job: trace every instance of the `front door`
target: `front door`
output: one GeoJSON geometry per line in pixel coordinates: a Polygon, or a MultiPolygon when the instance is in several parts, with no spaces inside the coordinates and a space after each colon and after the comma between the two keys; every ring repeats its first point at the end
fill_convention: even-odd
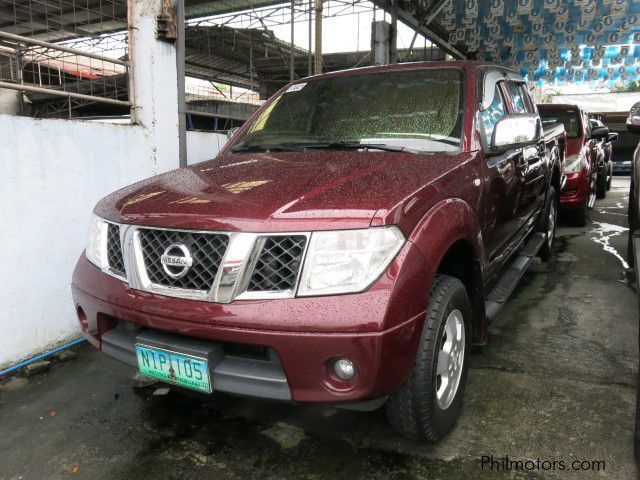
{"type": "MultiPolygon", "coordinates": [[[[518,164],[518,173],[521,178],[523,190],[518,207],[518,212],[521,227],[528,227],[534,219],[535,215],[543,204],[547,189],[547,173],[548,165],[545,159],[545,145],[542,139],[538,143],[521,148],[521,154],[518,164]]],[[[509,80],[506,85],[512,113],[537,113],[534,105],[524,83],[518,83],[509,80]]]]}
{"type": "MultiPolygon", "coordinates": [[[[521,228],[523,221],[521,211],[523,188],[526,171],[522,149],[517,147],[498,155],[492,155],[485,158],[487,170],[486,174],[485,193],[486,197],[483,227],[484,244],[490,271],[497,265],[502,264],[501,259],[507,254],[508,246],[513,242],[521,228]]],[[[480,128],[486,151],[488,151],[495,125],[509,112],[503,80],[495,84],[494,88],[484,93],[492,96],[491,103],[479,113],[480,128]]]]}

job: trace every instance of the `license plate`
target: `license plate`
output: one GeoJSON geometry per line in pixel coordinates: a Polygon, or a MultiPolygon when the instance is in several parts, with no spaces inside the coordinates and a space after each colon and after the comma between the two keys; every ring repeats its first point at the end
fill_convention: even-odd
{"type": "Polygon", "coordinates": [[[165,382],[189,388],[202,392],[211,393],[211,384],[209,376],[207,359],[192,356],[148,346],[144,345],[136,344],[136,354],[140,373],[147,376],[159,379],[165,382]]]}

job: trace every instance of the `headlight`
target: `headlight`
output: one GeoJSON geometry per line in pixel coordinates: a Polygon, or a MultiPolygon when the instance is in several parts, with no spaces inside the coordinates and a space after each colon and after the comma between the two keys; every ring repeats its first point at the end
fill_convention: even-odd
{"type": "Polygon", "coordinates": [[[107,228],[107,223],[101,218],[93,214],[91,218],[86,249],[86,258],[95,265],[100,268],[104,267],[103,255],[106,256],[107,228]]]}
{"type": "Polygon", "coordinates": [[[369,287],[388,266],[402,247],[405,241],[403,234],[396,226],[356,230],[313,232],[304,264],[298,292],[299,296],[321,295],[360,292],[369,287]]]}
{"type": "Polygon", "coordinates": [[[579,172],[583,167],[583,155],[579,154],[574,154],[569,156],[565,159],[564,174],[574,174],[579,172]]]}

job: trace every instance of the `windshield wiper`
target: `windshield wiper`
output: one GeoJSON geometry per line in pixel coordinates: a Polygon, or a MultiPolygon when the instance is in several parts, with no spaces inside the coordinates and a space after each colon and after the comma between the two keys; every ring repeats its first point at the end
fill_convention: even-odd
{"type": "Polygon", "coordinates": [[[326,143],[321,143],[304,145],[304,149],[360,149],[367,150],[371,149],[394,152],[404,152],[416,154],[422,153],[420,151],[406,147],[396,146],[386,144],[350,142],[330,142],[326,143]]]}
{"type": "Polygon", "coordinates": [[[235,153],[238,152],[257,152],[280,151],[303,151],[306,149],[304,147],[296,145],[289,145],[285,144],[281,145],[261,144],[256,144],[244,145],[240,144],[231,148],[231,151],[235,153]]]}

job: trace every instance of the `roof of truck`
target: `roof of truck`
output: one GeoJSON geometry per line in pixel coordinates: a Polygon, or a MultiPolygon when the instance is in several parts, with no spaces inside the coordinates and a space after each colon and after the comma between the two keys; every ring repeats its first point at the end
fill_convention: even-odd
{"type": "Polygon", "coordinates": [[[490,62],[470,60],[454,60],[450,61],[438,61],[410,62],[385,65],[367,66],[329,72],[304,78],[293,83],[305,82],[312,79],[358,73],[394,71],[398,71],[417,70],[431,68],[458,68],[466,70],[484,68],[493,68],[514,73],[519,73],[515,69],[490,62]]]}

